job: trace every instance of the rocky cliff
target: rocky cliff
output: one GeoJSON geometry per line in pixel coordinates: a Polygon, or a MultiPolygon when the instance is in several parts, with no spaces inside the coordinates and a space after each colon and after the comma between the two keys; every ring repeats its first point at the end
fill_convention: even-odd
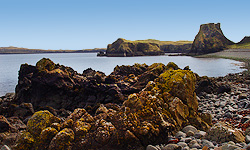
{"type": "Polygon", "coordinates": [[[189,53],[191,49],[192,45],[192,44],[175,45],[170,44],[168,45],[160,45],[160,49],[164,51],[166,53],[189,53]]]}
{"type": "Polygon", "coordinates": [[[159,45],[155,43],[146,42],[134,41],[130,41],[120,38],[118,40],[113,43],[108,45],[106,53],[107,56],[116,56],[121,57],[132,56],[136,56],[153,55],[164,55],[164,51],[160,50],[159,45]]]}
{"type": "Polygon", "coordinates": [[[199,54],[201,54],[215,52],[225,49],[227,45],[229,45],[234,44],[234,43],[226,38],[223,33],[220,27],[220,23],[214,24],[215,23],[211,23],[207,24],[202,24],[200,27],[199,33],[197,34],[193,43],[192,46],[190,53],[199,54]]]}

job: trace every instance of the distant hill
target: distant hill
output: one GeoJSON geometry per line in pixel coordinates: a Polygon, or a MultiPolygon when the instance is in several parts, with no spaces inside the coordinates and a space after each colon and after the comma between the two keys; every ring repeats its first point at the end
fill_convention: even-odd
{"type": "Polygon", "coordinates": [[[101,52],[99,51],[105,52],[106,50],[106,48],[99,48],[91,49],[75,50],[50,50],[36,49],[32,49],[16,47],[11,46],[9,47],[0,47],[0,54],[26,54],[43,53],[92,53],[90,52],[94,53],[101,52]]]}

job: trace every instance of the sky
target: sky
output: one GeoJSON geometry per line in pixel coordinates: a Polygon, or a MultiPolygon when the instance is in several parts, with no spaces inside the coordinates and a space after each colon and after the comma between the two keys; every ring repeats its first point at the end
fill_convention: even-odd
{"type": "Polygon", "coordinates": [[[78,50],[82,49],[105,48],[119,38],[123,38],[131,40],[155,39],[165,41],[169,41],[188,40],[193,41],[199,30],[200,24],[211,23],[221,23],[221,27],[224,34],[227,38],[235,42],[239,42],[244,36],[250,36],[250,14],[249,12],[250,0],[211,0],[207,1],[203,0],[0,0],[0,47],[14,46],[19,47],[43,49],[61,49],[65,50],[70,49],[78,50]]]}

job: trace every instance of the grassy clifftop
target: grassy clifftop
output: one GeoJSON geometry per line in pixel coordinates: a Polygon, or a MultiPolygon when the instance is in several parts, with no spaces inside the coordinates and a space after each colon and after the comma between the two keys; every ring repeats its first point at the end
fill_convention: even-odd
{"type": "Polygon", "coordinates": [[[154,39],[148,39],[146,40],[137,40],[134,42],[146,42],[155,43],[161,46],[162,45],[178,45],[191,44],[194,42],[192,41],[181,40],[177,41],[161,41],[154,39]]]}

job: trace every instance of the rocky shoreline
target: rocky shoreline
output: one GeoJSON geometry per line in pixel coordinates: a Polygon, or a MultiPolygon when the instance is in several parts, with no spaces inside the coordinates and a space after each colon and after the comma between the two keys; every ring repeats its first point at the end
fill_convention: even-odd
{"type": "Polygon", "coordinates": [[[154,64],[150,66],[137,64],[130,66],[117,66],[112,74],[108,76],[100,72],[89,69],[80,74],[68,67],[58,65],[47,59],[44,59],[38,62],[36,66],[22,65],[19,74],[19,81],[15,93],[10,94],[0,97],[0,146],[4,149],[107,149],[146,149],[151,150],[166,149],[170,150],[207,149],[250,149],[250,109],[250,93],[249,89],[250,75],[246,72],[216,78],[200,77],[190,71],[188,67],[181,69],[172,62],[167,65],[159,64],[154,64]],[[99,97],[94,97],[99,93],[99,97]]]}

